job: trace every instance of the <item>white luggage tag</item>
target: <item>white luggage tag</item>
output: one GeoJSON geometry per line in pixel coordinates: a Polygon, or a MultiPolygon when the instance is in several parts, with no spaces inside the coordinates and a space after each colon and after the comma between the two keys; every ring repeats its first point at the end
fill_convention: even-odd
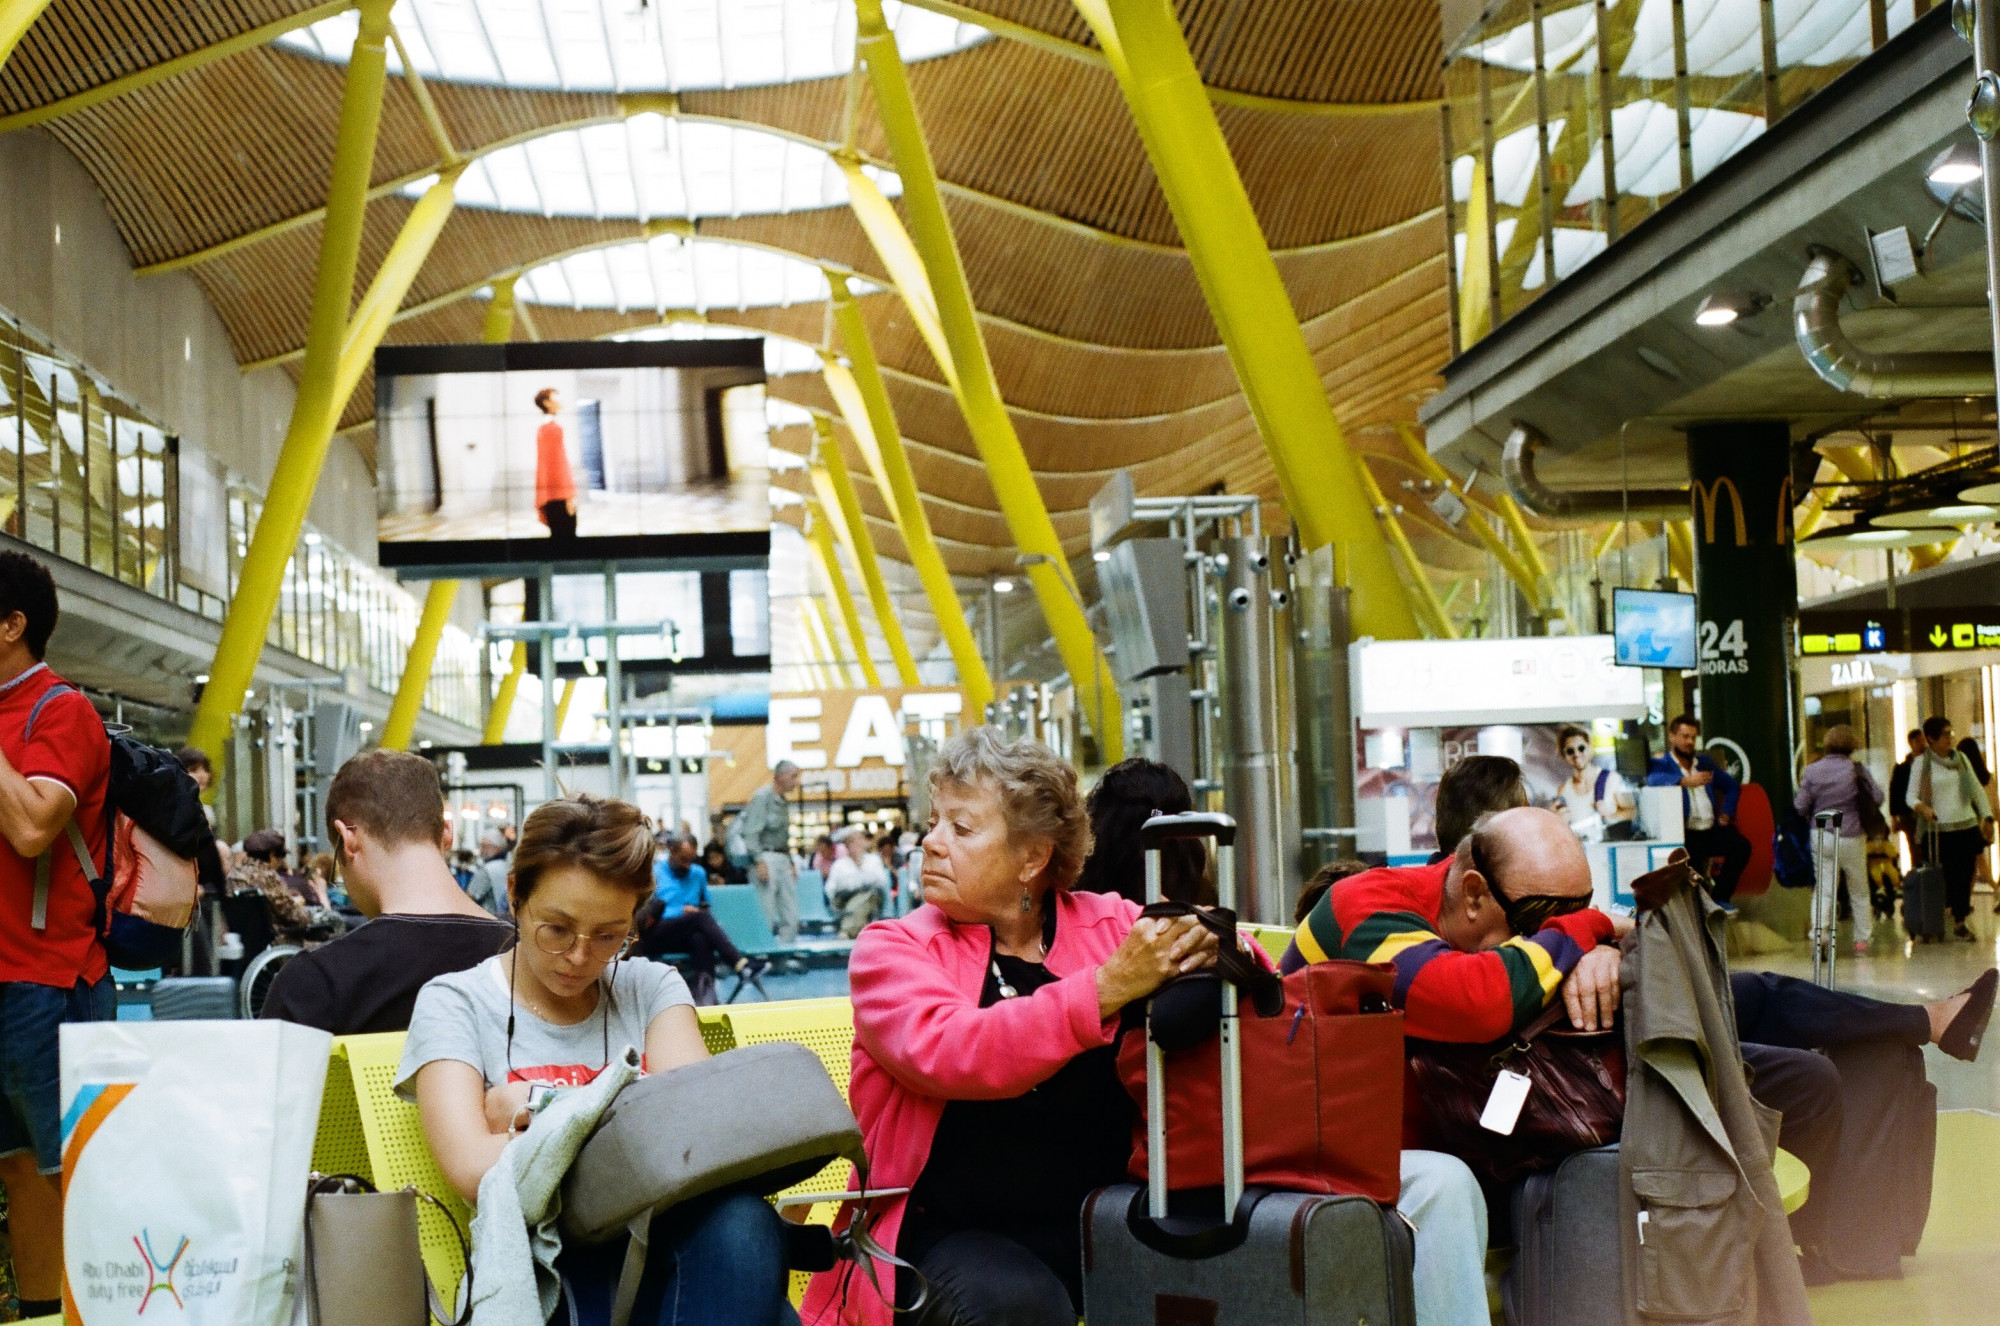
{"type": "Polygon", "coordinates": [[[1479,1121],[1481,1127],[1501,1135],[1510,1135],[1515,1127],[1528,1095],[1531,1081],[1526,1075],[1510,1070],[1500,1070],[1479,1121]]]}

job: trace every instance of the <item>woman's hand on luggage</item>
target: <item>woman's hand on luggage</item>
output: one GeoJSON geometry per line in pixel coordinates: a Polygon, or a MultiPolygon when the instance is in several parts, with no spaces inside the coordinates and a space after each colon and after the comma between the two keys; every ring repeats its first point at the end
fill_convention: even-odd
{"type": "Polygon", "coordinates": [[[1620,970],[1622,955],[1619,949],[1610,945],[1600,945],[1582,957],[1562,986],[1562,993],[1572,1025],[1582,1031],[1609,1030],[1613,1025],[1620,998],[1620,970]]]}
{"type": "Polygon", "coordinates": [[[1096,976],[1101,1016],[1108,1020],[1127,1004],[1150,995],[1173,976],[1211,966],[1215,961],[1219,941],[1193,917],[1171,918],[1140,918],[1117,950],[1098,969],[1096,976]]]}

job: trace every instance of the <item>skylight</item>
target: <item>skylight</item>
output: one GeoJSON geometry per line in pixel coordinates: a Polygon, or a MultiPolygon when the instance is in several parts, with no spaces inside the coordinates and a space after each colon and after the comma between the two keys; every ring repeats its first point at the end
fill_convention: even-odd
{"type": "MultiPolygon", "coordinates": [[[[455,194],[458,205],[543,215],[605,218],[722,217],[772,214],[844,205],[849,201],[845,177],[826,152],[782,135],[747,127],[644,113],[625,121],[556,132],[486,154],[469,164],[455,194]]],[[[864,169],[888,197],[900,195],[900,179],[893,173],[864,165],[864,169]]],[[[429,183],[421,180],[404,191],[414,197],[429,183]]]]}
{"type": "MultiPolygon", "coordinates": [[[[1773,13],[1779,67],[1826,66],[1860,58],[1870,52],[1869,7],[1852,0],[1774,0],[1773,13]]],[[[1696,76],[1739,76],[1762,68],[1761,6],[1748,0],[1683,0],[1682,9],[1689,72],[1696,76]]],[[[1673,26],[1674,0],[1643,0],[1633,25],[1630,46],[1617,72],[1620,77],[1668,81],[1674,77],[1673,26]]],[[[1544,68],[1554,71],[1570,69],[1587,58],[1597,39],[1591,6],[1581,4],[1543,17],[1544,68]]],[[[1477,47],[1477,56],[1493,66],[1528,72],[1535,68],[1532,24],[1523,24],[1477,47]]],[[[1914,20],[1913,0],[1889,0],[1885,15],[1889,35],[1894,36],[1914,20]]]]}
{"type": "Polygon", "coordinates": [[[766,377],[821,372],[821,357],[812,347],[787,337],[767,334],[755,329],[725,324],[709,324],[691,321],[677,321],[662,326],[643,328],[619,334],[611,338],[615,340],[697,340],[762,339],[766,377]]]}
{"type": "MultiPolygon", "coordinates": [[[[573,91],[678,91],[756,86],[843,75],[852,67],[856,24],[852,0],[398,0],[390,16],[419,72],[427,79],[573,91]]],[[[983,29],[891,0],[884,0],[884,11],[906,62],[931,58],[976,45],[990,36],[983,29]]],[[[277,45],[334,62],[346,62],[355,38],[359,17],[351,10],[277,38],[277,45]]],[[[390,69],[399,73],[402,64],[391,46],[390,69]]]]}
{"type": "Polygon", "coordinates": [[[517,296],[538,304],[598,309],[706,312],[711,309],[746,309],[826,300],[830,292],[820,267],[797,257],[745,245],[663,236],[563,257],[525,272],[516,287],[517,296]]]}

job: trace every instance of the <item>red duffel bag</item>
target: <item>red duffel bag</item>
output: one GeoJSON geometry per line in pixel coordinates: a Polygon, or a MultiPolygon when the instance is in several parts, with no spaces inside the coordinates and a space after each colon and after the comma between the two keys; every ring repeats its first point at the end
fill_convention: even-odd
{"type": "MultiPolygon", "coordinates": [[[[1285,978],[1261,972],[1263,981],[1282,986],[1283,1005],[1271,1016],[1259,1016],[1246,995],[1240,1015],[1245,1183],[1298,1192],[1363,1195],[1391,1205],[1399,1198],[1404,1081],[1404,1015],[1389,1005],[1396,973],[1390,965],[1338,960],[1309,965],[1285,978]]],[[[1212,1033],[1198,1043],[1166,1054],[1168,1171],[1175,1189],[1221,1186],[1220,1040],[1212,1033]]],[[[1129,1172],[1143,1183],[1148,1172],[1144,1035],[1126,1034],[1117,1057],[1121,1078],[1140,1109],[1129,1172]]],[[[1229,917],[1222,943],[1234,946],[1234,919],[1229,917]]],[[[1269,1008],[1275,1001],[1267,988],[1262,1002],[1269,1008]]]]}

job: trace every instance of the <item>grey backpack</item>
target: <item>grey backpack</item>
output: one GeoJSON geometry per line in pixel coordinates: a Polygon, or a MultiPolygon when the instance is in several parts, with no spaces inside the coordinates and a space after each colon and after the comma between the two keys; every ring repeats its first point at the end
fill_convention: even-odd
{"type": "Polygon", "coordinates": [[[572,1164],[563,1186],[562,1235],[587,1243],[605,1242],[629,1230],[631,1237],[611,1316],[612,1326],[623,1326],[629,1319],[645,1260],[650,1223],[655,1213],[715,1191],[737,1187],[768,1196],[812,1176],[833,1160],[865,1164],[860,1127],[814,1051],[792,1042],[772,1042],[734,1050],[631,1083],[618,1094],[572,1164]],[[718,1101],[756,1102],[750,1109],[717,1110],[718,1101]]]}

